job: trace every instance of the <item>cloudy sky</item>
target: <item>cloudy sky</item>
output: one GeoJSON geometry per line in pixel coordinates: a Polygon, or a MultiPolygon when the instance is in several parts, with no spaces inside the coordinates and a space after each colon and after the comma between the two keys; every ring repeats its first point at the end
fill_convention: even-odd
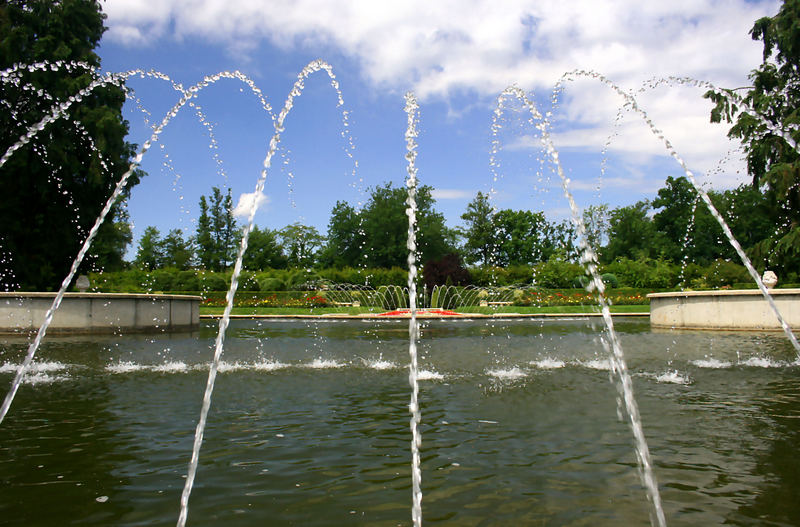
{"type": "MultiPolygon", "coordinates": [[[[400,2],[305,0],[277,1],[251,0],[106,0],[107,28],[99,53],[108,72],[138,68],[158,70],[187,87],[218,71],[238,70],[255,82],[277,114],[299,71],[312,59],[323,59],[331,65],[341,88],[354,147],[352,159],[336,94],[324,72],[311,75],[286,122],[281,154],[273,163],[256,223],[275,229],[299,220],[323,231],[335,200],[364,201],[363,189],[387,182],[401,184],[405,175],[403,94],[411,89],[420,100],[419,180],[436,188],[437,205],[453,227],[476,192],[494,189],[498,208],[543,210],[554,217],[563,217],[567,206],[550,165],[542,162],[538,135],[521,106],[510,100],[500,118],[496,138],[501,148],[493,167],[490,163],[493,117],[499,92],[513,83],[525,90],[543,113],[551,112],[554,139],[580,206],[603,203],[619,206],[652,197],[668,175],[681,175],[679,168],[637,116],[621,110],[622,99],[594,79],[569,80],[553,106],[553,86],[565,72],[577,69],[598,71],[634,95],[695,173],[708,185],[728,188],[746,179],[737,146],[725,139],[726,126],[708,124],[710,104],[701,97],[703,90],[664,82],[653,88],[651,80],[673,76],[698,78],[725,87],[747,86],[747,73],[761,62],[761,46],[747,34],[756,18],[777,13],[776,1],[694,0],[665,2],[617,1],[406,1],[400,2]]],[[[231,187],[235,200],[254,189],[273,129],[271,120],[247,85],[227,78],[200,93],[196,108],[187,108],[169,126],[142,164],[149,175],[135,190],[129,207],[138,233],[148,225],[193,231],[198,198],[214,185],[231,187]]],[[[135,142],[142,144],[149,134],[147,124],[159,121],[180,96],[166,81],[136,79],[129,82],[137,97],[126,108],[135,142]]]]}

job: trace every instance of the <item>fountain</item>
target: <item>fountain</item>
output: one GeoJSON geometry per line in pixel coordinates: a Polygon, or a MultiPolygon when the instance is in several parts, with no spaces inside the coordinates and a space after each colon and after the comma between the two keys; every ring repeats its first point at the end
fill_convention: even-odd
{"type": "MultiPolygon", "coordinates": [[[[200,468],[196,522],[230,522],[233,513],[246,525],[279,514],[291,523],[396,523],[410,475],[413,524],[422,524],[423,494],[430,521],[456,521],[468,524],[487,520],[567,523],[587,517],[629,522],[648,514],[653,525],[665,525],[669,515],[695,524],[773,515],[776,522],[798,517],[791,502],[775,511],[742,498],[742,487],[774,484],[766,475],[778,462],[761,471],[747,468],[747,455],[724,448],[686,454],[676,428],[688,433],[695,426],[676,418],[682,396],[695,412],[706,408],[717,422],[728,416],[731,394],[717,370],[749,377],[752,392],[738,396],[741,407],[763,405],[751,418],[767,415],[788,428],[778,435],[788,441],[798,433],[793,417],[795,355],[782,339],[725,334],[721,344],[704,335],[655,334],[635,323],[614,325],[580,215],[549,134],[549,123],[521,89],[510,87],[498,98],[498,116],[506,99],[517,98],[526,107],[557,170],[581,240],[581,255],[599,304],[605,329],[600,331],[584,321],[563,321],[547,326],[508,321],[488,335],[480,322],[465,321],[455,328],[417,320],[415,216],[417,106],[412,94],[406,95],[409,235],[408,332],[398,339],[396,321],[380,322],[378,356],[372,342],[358,339],[360,328],[330,326],[318,331],[328,339],[322,353],[286,325],[229,319],[258,202],[252,201],[223,315],[212,339],[213,327],[204,325],[198,337],[164,334],[148,339],[110,337],[49,339],[46,363],[33,360],[91,241],[133,170],[167,124],[204,87],[222,78],[244,79],[239,73],[221,73],[185,90],[142,149],[110,198],[45,315],[35,340],[6,339],[8,360],[0,371],[16,374],[0,411],[0,449],[46,458],[47,477],[71,486],[62,503],[85,521],[162,522],[174,513],[158,494],[174,494],[172,479],[185,461],[187,414],[193,414],[198,377],[208,372],[188,470],[181,494],[178,526],[187,523],[190,497],[200,468]],[[64,414],[75,446],[67,452],[29,452],[16,441],[36,433],[37,414],[53,416],[51,383],[76,383],[76,398],[89,400],[90,414],[106,416],[99,432],[78,425],[71,405],[64,414]],[[411,467],[398,454],[408,438],[396,431],[395,412],[378,410],[404,407],[402,348],[408,343],[411,467]],[[633,386],[634,375],[644,384],[643,414],[667,417],[667,422],[647,422],[662,461],[658,471],[667,494],[665,513],[633,386]],[[64,466],[51,473],[62,460],[90,449],[103,467],[64,466]],[[616,379],[618,424],[608,420],[604,377],[616,379]],[[4,420],[24,378],[39,385],[18,402],[20,419],[4,420]],[[209,413],[217,376],[222,384],[234,383],[237,389],[221,390],[218,416],[209,413]],[[650,507],[637,498],[630,468],[636,464],[650,507]],[[485,338],[504,340],[501,354],[486,355],[485,338]],[[82,363],[73,363],[71,339],[84,351],[82,363]],[[734,481],[730,485],[705,478],[694,468],[734,481]],[[668,359],[653,370],[653,352],[660,348],[668,359]],[[635,458],[628,455],[626,427],[634,434],[635,458]],[[784,398],[772,405],[762,392],[781,393],[784,398]],[[333,440],[324,437],[331,426],[345,434],[333,440]],[[711,489],[734,495],[717,503],[711,489]],[[116,448],[130,449],[134,459],[126,459],[116,448]],[[626,358],[621,343],[637,351],[626,358]],[[248,403],[251,396],[265,402],[263,407],[248,403]],[[422,451],[422,430],[431,449],[422,451]],[[431,387],[420,398],[420,381],[431,387]],[[208,462],[201,462],[201,446],[208,452],[208,462]],[[147,386],[148,401],[137,400],[147,386]],[[268,374],[269,386],[255,381],[268,374]],[[154,460],[145,460],[154,443],[154,460]],[[423,467],[431,480],[423,485],[423,467]],[[268,343],[281,338],[280,348],[268,343]],[[316,461],[304,471],[307,459],[316,461]]],[[[324,69],[342,101],[331,67],[316,60],[302,70],[278,117],[255,191],[261,193],[287,117],[308,76],[324,69]]],[[[134,75],[165,76],[138,70],[102,76],[37,123],[0,159],[0,166],[19,148],[97,86],[120,82],[134,75]]],[[[21,501],[31,503],[35,495],[26,491],[25,475],[34,467],[13,469],[15,456],[5,456],[0,474],[21,501]]],[[[720,424],[700,437],[706,441],[719,431],[725,441],[740,444],[742,432],[720,424]]],[[[756,280],[793,345],[798,344],[757,274],[756,280]]],[[[598,74],[574,72],[594,77],[618,92],[633,109],[642,113],[633,99],[598,74]]],[[[39,524],[59,521],[45,511],[33,511],[39,524]]],[[[754,445],[766,437],[756,429],[746,436],[754,445]]],[[[684,163],[664,140],[672,156],[684,163]]]]}

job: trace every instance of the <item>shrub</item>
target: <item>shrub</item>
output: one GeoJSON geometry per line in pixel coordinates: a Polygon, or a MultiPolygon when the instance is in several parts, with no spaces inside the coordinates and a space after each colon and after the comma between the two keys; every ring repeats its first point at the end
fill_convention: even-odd
{"type": "Polygon", "coordinates": [[[574,279],[584,274],[583,268],[580,264],[569,262],[562,260],[553,258],[545,262],[537,265],[535,275],[536,284],[548,288],[568,288],[572,287],[574,279]]]}
{"type": "Polygon", "coordinates": [[[603,273],[601,278],[605,285],[610,288],[615,288],[619,287],[619,283],[617,277],[612,273],[603,273]]]}
{"type": "Polygon", "coordinates": [[[260,285],[255,277],[255,273],[248,271],[242,271],[240,275],[239,280],[238,290],[245,291],[260,291],[260,285]]]}
{"type": "Polygon", "coordinates": [[[221,273],[217,273],[205,271],[199,271],[198,276],[200,286],[203,291],[225,291],[229,289],[229,285],[221,273]]]}
{"type": "Polygon", "coordinates": [[[620,258],[604,267],[605,272],[613,274],[618,278],[618,285],[630,287],[647,288],[656,288],[660,289],[672,287],[676,284],[678,275],[678,267],[663,260],[654,260],[647,258],[632,260],[625,258],[620,258]]]}
{"type": "Polygon", "coordinates": [[[197,272],[192,270],[185,270],[183,271],[177,271],[174,277],[173,284],[173,290],[185,292],[186,291],[196,291],[200,289],[200,282],[197,275],[197,272]]]}
{"type": "Polygon", "coordinates": [[[706,268],[705,279],[705,283],[709,286],[715,288],[725,286],[729,287],[738,282],[745,282],[750,276],[745,267],[730,261],[721,260],[717,260],[706,268]]]}
{"type": "Polygon", "coordinates": [[[277,277],[266,277],[259,280],[259,287],[261,291],[287,291],[286,283],[281,279],[277,277]]]}

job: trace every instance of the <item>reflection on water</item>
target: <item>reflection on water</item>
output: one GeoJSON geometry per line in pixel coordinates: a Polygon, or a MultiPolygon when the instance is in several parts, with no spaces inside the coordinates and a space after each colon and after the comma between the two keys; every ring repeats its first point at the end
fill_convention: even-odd
{"type": "MultiPolygon", "coordinates": [[[[423,323],[420,350],[422,425],[423,510],[426,523],[453,525],[570,525],[647,524],[649,511],[638,479],[630,431],[616,417],[615,393],[595,328],[587,321],[430,321],[423,323]]],[[[190,524],[391,525],[410,524],[410,489],[407,370],[407,321],[352,322],[264,321],[232,321],[215,393],[189,516],[190,524]]],[[[216,330],[211,323],[195,334],[49,338],[0,431],[0,523],[7,525],[61,525],[66,524],[160,525],[174,523],[216,330]]],[[[791,345],[780,335],[764,333],[651,332],[646,322],[618,322],[670,525],[800,525],[800,466],[795,451],[800,441],[800,383],[791,345]]],[[[0,340],[0,381],[8,384],[27,347],[24,337],[0,340]]]]}

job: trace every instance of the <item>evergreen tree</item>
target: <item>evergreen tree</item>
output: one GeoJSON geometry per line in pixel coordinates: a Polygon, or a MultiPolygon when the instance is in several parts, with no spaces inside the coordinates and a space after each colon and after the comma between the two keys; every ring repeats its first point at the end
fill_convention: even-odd
{"type": "MultiPolygon", "coordinates": [[[[0,289],[16,283],[23,289],[55,289],[66,274],[88,232],[122,174],[127,170],[135,146],[125,142],[128,126],[120,114],[126,96],[120,87],[109,86],[96,89],[70,109],[66,117],[50,124],[10,158],[0,171],[0,253],[10,255],[10,273],[0,275],[0,289]]],[[[31,64],[42,61],[80,61],[99,68],[100,60],[94,51],[105,29],[100,4],[94,0],[7,0],[0,3],[0,69],[6,69],[18,63],[31,64]]],[[[69,71],[17,71],[15,82],[0,82],[0,152],[6,152],[29,127],[51,113],[51,108],[88,85],[96,76],[86,69],[78,68],[69,71]]],[[[120,267],[125,246],[130,240],[128,226],[116,206],[102,226],[93,250],[95,267],[120,267]]],[[[138,181],[138,172],[129,180],[128,189],[138,181]]]]}
{"type": "Polygon", "coordinates": [[[191,239],[184,239],[183,234],[181,229],[171,229],[161,242],[161,252],[163,256],[161,267],[170,267],[185,271],[191,267],[194,257],[194,251],[191,239]]]}
{"type": "Polygon", "coordinates": [[[238,230],[233,214],[231,191],[230,188],[224,196],[218,187],[212,187],[212,193],[210,197],[201,196],[199,204],[200,210],[196,232],[197,254],[200,265],[208,270],[222,271],[232,264],[235,257],[239,241],[238,230]]]}
{"type": "Polygon", "coordinates": [[[137,254],[133,264],[140,269],[153,270],[162,267],[164,257],[161,238],[158,229],[152,226],[146,227],[138,245],[137,254]]]}
{"type": "Polygon", "coordinates": [[[497,243],[494,222],[494,211],[489,201],[488,195],[478,192],[475,198],[467,206],[466,212],[460,216],[467,226],[459,232],[465,239],[463,250],[465,255],[465,260],[467,264],[479,263],[484,266],[491,264],[492,256],[495,252],[497,243]]]}
{"type": "Polygon", "coordinates": [[[198,219],[196,232],[197,255],[200,266],[206,269],[213,269],[217,263],[216,250],[211,225],[207,200],[205,196],[201,196],[199,201],[200,213],[198,219]]]}

